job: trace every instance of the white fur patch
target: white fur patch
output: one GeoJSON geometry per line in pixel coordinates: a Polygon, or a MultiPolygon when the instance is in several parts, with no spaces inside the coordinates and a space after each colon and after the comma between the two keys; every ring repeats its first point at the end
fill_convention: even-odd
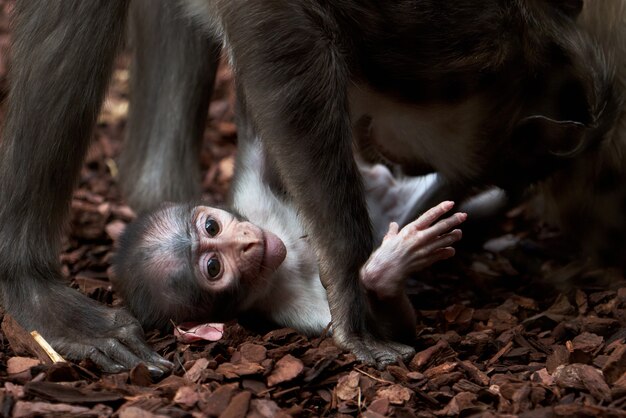
{"type": "Polygon", "coordinates": [[[237,180],[233,187],[233,207],[253,223],[276,234],[284,243],[287,249],[286,259],[272,276],[272,283],[266,289],[265,294],[253,295],[243,309],[253,308],[266,312],[271,319],[281,325],[298,329],[305,332],[319,334],[327,326],[331,319],[325,290],[320,281],[315,252],[305,236],[305,232],[294,208],[278,199],[266,184],[262,182],[261,174],[263,170],[262,150],[258,141],[240,149],[241,157],[237,180]]]}

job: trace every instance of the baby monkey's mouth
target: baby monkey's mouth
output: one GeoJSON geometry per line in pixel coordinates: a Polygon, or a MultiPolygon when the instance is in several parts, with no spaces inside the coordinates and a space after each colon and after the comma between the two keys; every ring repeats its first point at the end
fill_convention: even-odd
{"type": "Polygon", "coordinates": [[[286,248],[282,240],[272,232],[262,229],[264,245],[261,266],[261,270],[273,272],[277,269],[284,260],[286,256],[286,248]]]}

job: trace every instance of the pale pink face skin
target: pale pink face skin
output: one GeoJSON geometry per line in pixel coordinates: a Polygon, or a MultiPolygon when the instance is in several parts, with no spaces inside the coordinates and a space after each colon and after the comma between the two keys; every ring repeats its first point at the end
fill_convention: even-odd
{"type": "Polygon", "coordinates": [[[201,282],[201,286],[213,291],[217,291],[225,289],[241,280],[248,285],[253,285],[253,281],[265,278],[276,270],[286,257],[286,249],[284,243],[274,234],[247,221],[241,221],[227,211],[205,206],[196,206],[192,212],[192,237],[193,241],[192,250],[192,263],[196,272],[196,276],[201,282]]]}

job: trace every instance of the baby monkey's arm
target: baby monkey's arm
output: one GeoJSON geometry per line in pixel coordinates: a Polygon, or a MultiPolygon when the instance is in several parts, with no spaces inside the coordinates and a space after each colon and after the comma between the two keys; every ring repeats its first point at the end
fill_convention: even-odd
{"type": "Polygon", "coordinates": [[[453,229],[464,221],[468,215],[464,213],[457,213],[447,218],[438,220],[445,214],[451,210],[455,203],[446,201],[429,210],[413,222],[400,229],[397,223],[392,222],[379,248],[375,250],[360,271],[361,283],[367,293],[371,308],[379,322],[385,325],[384,336],[390,338],[411,339],[414,335],[416,319],[414,310],[405,292],[405,281],[408,276],[421,270],[440,260],[452,257],[456,253],[451,245],[460,239],[462,234],[460,229],[453,229]]]}

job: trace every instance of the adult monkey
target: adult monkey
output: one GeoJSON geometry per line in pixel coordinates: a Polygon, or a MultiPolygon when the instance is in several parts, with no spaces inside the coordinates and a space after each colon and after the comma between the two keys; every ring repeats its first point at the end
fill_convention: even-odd
{"type": "MultiPolygon", "coordinates": [[[[574,18],[583,6],[581,0],[469,1],[406,0],[394,2],[364,1],[185,0],[186,8],[227,40],[244,106],[239,110],[249,114],[285,187],[299,208],[317,250],[322,280],[327,289],[337,343],[366,361],[382,364],[413,353],[411,348],[380,339],[375,322],[371,320],[358,284],[358,269],[372,252],[372,239],[358,173],[351,154],[352,124],[371,117],[374,137],[394,140],[380,150],[409,171],[431,166],[452,184],[480,184],[512,172],[512,186],[540,178],[559,166],[560,156],[574,155],[596,143],[611,112],[610,71],[591,40],[576,26],[574,18]]],[[[56,250],[71,191],[102,96],[125,20],[128,1],[49,1],[18,3],[10,104],[0,164],[0,193],[6,200],[0,211],[0,272],[4,307],[28,328],[37,328],[65,355],[75,358],[87,354],[111,370],[148,358],[158,364],[139,340],[136,324],[122,311],[105,310],[59,284],[56,250]],[[32,124],[34,115],[47,124],[32,124]]],[[[146,134],[135,139],[146,156],[130,156],[143,162],[133,178],[157,180],[139,184],[138,196],[150,204],[173,193],[156,174],[164,168],[156,162],[168,159],[177,135],[159,129],[163,135],[153,147],[146,134]]],[[[145,27],[171,53],[202,42],[183,20],[178,21],[180,33],[161,32],[163,21],[175,20],[169,4],[145,2],[145,27]],[[165,10],[160,19],[151,17],[154,9],[165,10]]],[[[178,82],[206,67],[205,56],[187,52],[181,65],[148,53],[139,61],[156,66],[181,66],[171,79],[156,71],[160,83],[178,82]]],[[[200,112],[192,112],[193,118],[168,117],[179,124],[175,133],[192,137],[200,112]]],[[[189,168],[185,158],[178,158],[182,169],[168,172],[174,186],[181,184],[177,174],[189,168]]],[[[135,96],[147,97],[146,86],[135,82],[135,96]]],[[[154,122],[168,120],[163,107],[158,107],[154,122]]],[[[170,98],[187,103],[175,88],[170,98]]],[[[185,116],[170,103],[166,109],[185,116]]],[[[152,122],[138,118],[139,126],[152,122]]]]}

